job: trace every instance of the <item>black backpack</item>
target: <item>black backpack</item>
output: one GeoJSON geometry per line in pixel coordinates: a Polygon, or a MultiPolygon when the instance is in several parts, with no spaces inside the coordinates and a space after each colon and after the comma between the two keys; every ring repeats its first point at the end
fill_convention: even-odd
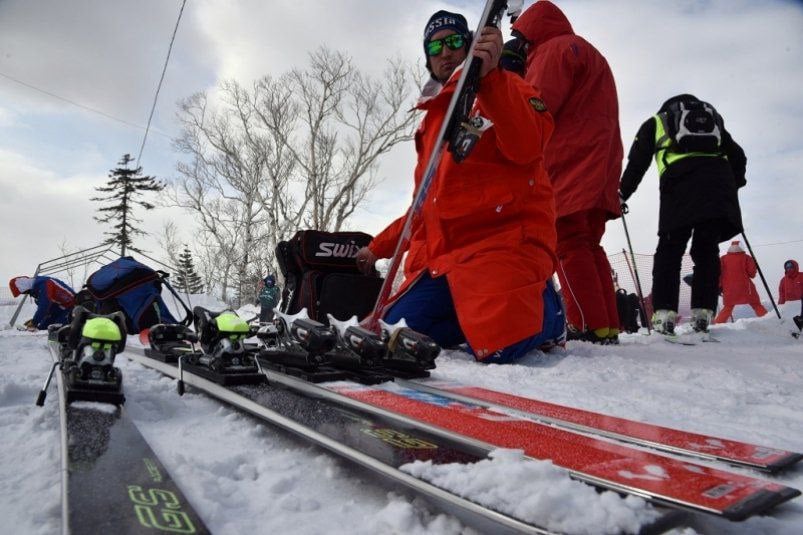
{"type": "Polygon", "coordinates": [[[628,293],[626,289],[617,289],[616,296],[617,309],[619,317],[620,329],[625,332],[630,333],[638,332],[639,328],[639,324],[638,320],[640,315],[640,309],[638,296],[632,293],[628,293]]]}
{"type": "Polygon", "coordinates": [[[666,112],[662,114],[667,134],[673,141],[673,150],[686,153],[692,152],[716,153],[721,151],[723,124],[721,116],[717,113],[713,106],[703,101],[678,101],[671,104],[666,112]]]}
{"type": "Polygon", "coordinates": [[[355,262],[356,251],[370,243],[372,236],[361,232],[328,232],[313,230],[303,230],[297,232],[290,240],[279,242],[276,249],[276,258],[285,281],[282,293],[281,311],[293,315],[305,307],[310,318],[328,325],[327,313],[339,320],[346,320],[356,314],[360,320],[372,311],[383,281],[377,272],[367,276],[360,273],[355,262]]]}

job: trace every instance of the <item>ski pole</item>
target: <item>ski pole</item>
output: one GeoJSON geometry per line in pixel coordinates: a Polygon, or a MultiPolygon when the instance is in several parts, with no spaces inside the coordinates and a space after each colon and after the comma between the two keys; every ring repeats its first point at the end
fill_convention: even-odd
{"type": "Polygon", "coordinates": [[[781,319],[781,315],[772,295],[772,294],[765,278],[758,261],[751,247],[744,230],[740,233],[745,242],[752,257],[755,262],[757,269],[763,284],[772,304],[778,318],[781,319]]]}
{"type": "Polygon", "coordinates": [[[36,402],[36,406],[43,406],[47,394],[47,390],[51,381],[54,372],[56,368],[60,366],[61,362],[56,360],[52,365],[43,387],[39,393],[36,402]]]}
{"type": "MultiPolygon", "coordinates": [[[[651,318],[649,318],[644,300],[643,293],[637,269],[636,262],[628,229],[625,218],[625,214],[629,212],[629,208],[625,202],[621,203],[622,215],[622,221],[632,262],[632,266],[628,266],[631,268],[635,281],[643,316],[646,320],[648,332],[651,335],[651,318]]],[[[626,254],[625,257],[627,259],[626,254]]]]}

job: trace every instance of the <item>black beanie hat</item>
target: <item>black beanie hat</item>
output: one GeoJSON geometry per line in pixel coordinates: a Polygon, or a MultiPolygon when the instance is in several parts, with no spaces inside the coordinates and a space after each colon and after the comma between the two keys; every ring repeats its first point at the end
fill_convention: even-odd
{"type": "Polygon", "coordinates": [[[424,46],[430,40],[433,34],[445,29],[451,29],[458,33],[466,36],[470,36],[470,31],[465,17],[459,14],[449,12],[444,10],[440,10],[431,16],[424,30],[424,46]]]}
{"type": "MultiPolygon", "coordinates": [[[[445,29],[451,29],[458,33],[467,37],[467,43],[471,43],[471,32],[468,27],[465,17],[459,14],[450,12],[444,10],[440,10],[432,15],[425,27],[423,44],[426,61],[426,67],[432,74],[430,63],[430,59],[427,53],[426,46],[433,34],[445,29]]],[[[467,51],[469,45],[466,45],[467,51]]]]}

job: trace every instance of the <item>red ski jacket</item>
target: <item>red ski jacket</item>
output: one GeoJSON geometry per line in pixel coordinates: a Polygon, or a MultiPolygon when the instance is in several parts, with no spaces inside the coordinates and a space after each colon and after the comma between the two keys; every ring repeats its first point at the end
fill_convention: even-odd
{"type": "MultiPolygon", "coordinates": [[[[396,296],[400,295],[426,268],[432,277],[446,276],[461,328],[479,358],[540,332],[543,320],[542,291],[554,271],[556,235],[553,192],[543,167],[543,149],[554,125],[550,114],[544,110],[537,91],[518,76],[496,68],[481,80],[476,106],[479,113],[492,121],[493,126],[484,132],[468,157],[458,165],[448,152],[444,152],[423,205],[414,221],[405,266],[405,281],[396,296]]],[[[436,96],[419,104],[418,108],[427,112],[414,138],[418,159],[414,177],[418,188],[456,85],[458,70],[436,96]]],[[[402,216],[375,237],[368,248],[379,258],[391,257],[405,222],[402,216]]]]}
{"type": "Polygon", "coordinates": [[[748,304],[755,300],[757,294],[756,289],[751,279],[755,277],[757,270],[756,264],[753,258],[743,252],[731,252],[722,256],[720,260],[721,265],[720,286],[722,290],[724,306],[733,306],[741,304],[748,304]]]}
{"type": "Polygon", "coordinates": [[[783,304],[787,301],[793,301],[803,299],[803,279],[799,272],[799,266],[797,262],[792,260],[793,267],[792,270],[786,272],[785,276],[781,279],[779,287],[779,304],[783,304]]]}
{"type": "Polygon", "coordinates": [[[555,121],[555,130],[545,150],[545,167],[555,190],[557,218],[595,208],[606,210],[609,219],[618,217],[621,213],[618,191],[623,155],[619,123],[618,101],[614,78],[606,60],[592,45],[574,33],[570,23],[561,10],[549,1],[541,0],[531,6],[517,19],[512,28],[522,34],[530,43],[527,62],[526,80],[540,91],[547,106],[555,121]]]}

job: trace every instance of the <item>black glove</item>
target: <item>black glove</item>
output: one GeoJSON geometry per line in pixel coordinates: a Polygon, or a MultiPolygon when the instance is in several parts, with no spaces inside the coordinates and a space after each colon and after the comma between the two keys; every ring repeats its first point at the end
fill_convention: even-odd
{"type": "Polygon", "coordinates": [[[626,202],[621,191],[619,191],[618,194],[620,203],[620,207],[623,214],[625,214],[629,213],[629,207],[626,202]]]}
{"type": "Polygon", "coordinates": [[[513,38],[504,44],[499,62],[500,67],[515,73],[523,77],[526,70],[527,48],[528,44],[527,41],[521,38],[513,38]]]}

